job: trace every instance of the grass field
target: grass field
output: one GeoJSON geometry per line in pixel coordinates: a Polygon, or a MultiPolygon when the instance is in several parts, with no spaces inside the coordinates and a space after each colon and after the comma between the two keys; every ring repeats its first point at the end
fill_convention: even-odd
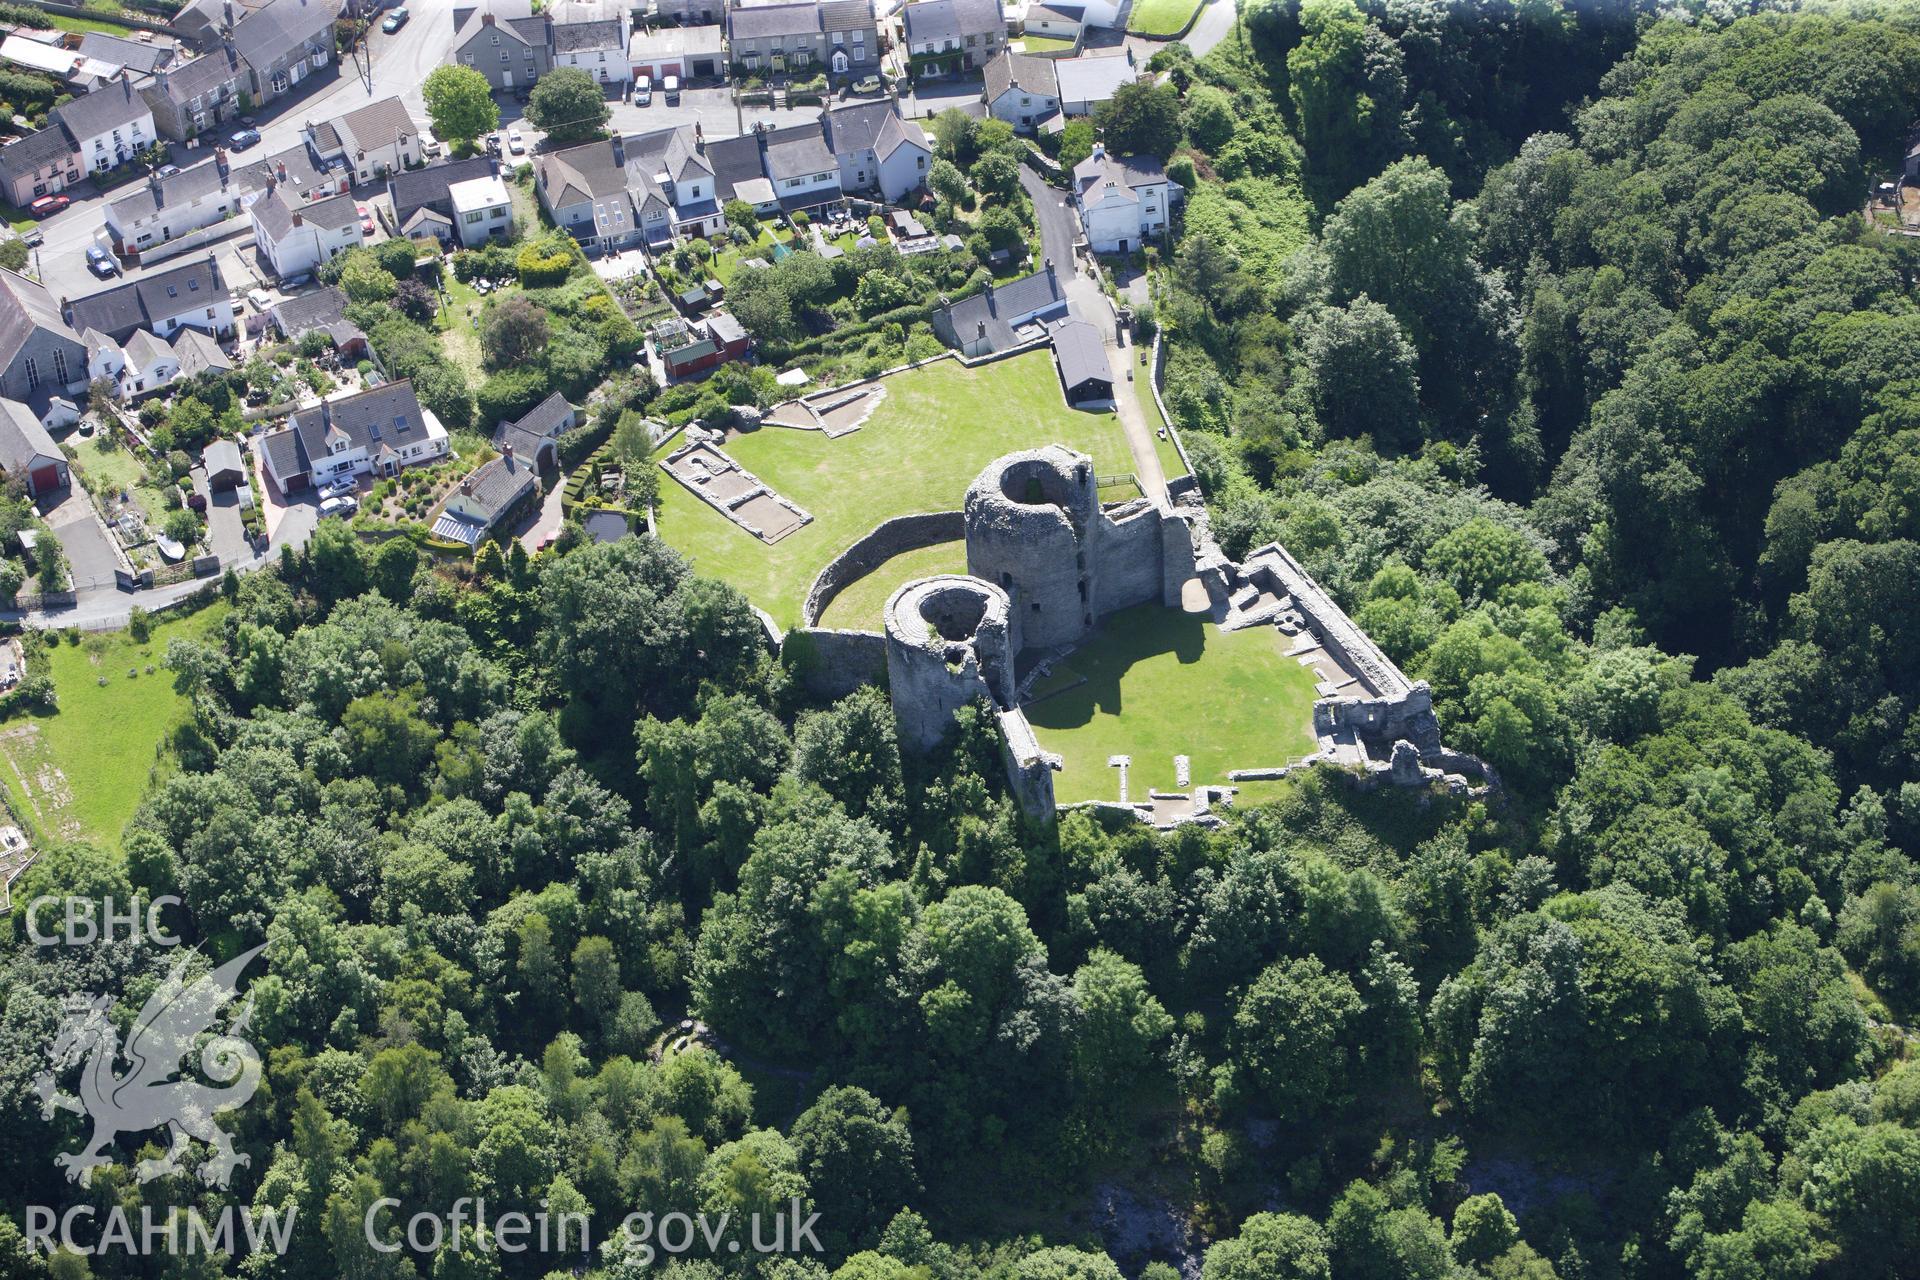
{"type": "Polygon", "coordinates": [[[658,518],[661,536],[690,557],[699,572],[731,582],[784,626],[798,625],[805,592],[828,561],[884,519],[908,513],[959,509],[967,487],[990,460],[1010,451],[1054,442],[1089,453],[1100,473],[1130,470],[1129,449],[1115,415],[1072,410],[1064,402],[1049,354],[1043,350],[969,370],[949,360],[886,379],[887,396],[861,430],[833,441],[820,432],[765,427],[729,442],[726,450],[745,468],[813,515],[813,522],[770,547],[744,532],[671,479],[663,477],[658,518]]]}
{"type": "Polygon", "coordinates": [[[219,603],[155,626],[146,644],[136,643],[127,631],[87,635],[79,646],[63,641],[50,649],[47,661],[57,689],[59,711],[52,716],[19,716],[0,724],[0,776],[15,807],[37,825],[42,839],[84,838],[117,849],[122,831],[154,776],[161,741],[182,715],[187,701],[174,691],[171,675],[161,664],[170,639],[205,637],[219,626],[227,606],[219,603]]]}
{"type": "Polygon", "coordinates": [[[1135,34],[1151,36],[1171,36],[1181,34],[1191,22],[1202,0],[1136,0],[1128,21],[1128,31],[1135,34]]]}
{"type": "Polygon", "coordinates": [[[904,583],[939,574],[966,572],[965,542],[957,540],[903,553],[893,557],[847,587],[829,603],[817,625],[838,629],[881,630],[883,610],[887,599],[904,583]]]}
{"type": "Polygon", "coordinates": [[[1287,638],[1270,626],[1225,633],[1200,616],[1148,604],[1107,617],[1095,638],[1060,664],[1035,689],[1026,711],[1041,746],[1064,757],[1064,768],[1055,777],[1056,796],[1061,803],[1119,798],[1118,770],[1106,764],[1110,755],[1130,755],[1129,799],[1143,800],[1150,789],[1177,790],[1174,755],[1190,756],[1192,785],[1227,782],[1228,769],[1282,765],[1312,752],[1311,708],[1315,699],[1314,676],[1285,653],[1287,638]]]}

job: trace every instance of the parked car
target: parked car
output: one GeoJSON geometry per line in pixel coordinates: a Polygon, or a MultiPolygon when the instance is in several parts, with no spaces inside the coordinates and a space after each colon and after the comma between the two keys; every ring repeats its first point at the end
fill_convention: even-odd
{"type": "Polygon", "coordinates": [[[118,266],[110,252],[101,245],[95,244],[89,246],[86,251],[86,257],[89,269],[97,276],[104,279],[117,274],[118,266]]]}
{"type": "Polygon", "coordinates": [[[303,272],[283,279],[279,283],[282,291],[289,291],[303,287],[311,281],[311,274],[303,272]]]}
{"type": "Polygon", "coordinates": [[[33,201],[29,207],[30,214],[36,218],[45,218],[62,211],[71,205],[71,198],[63,194],[43,196],[33,201]]]}
{"type": "Polygon", "coordinates": [[[854,82],[851,89],[856,93],[865,94],[872,94],[880,92],[883,84],[877,75],[868,75],[854,82]]]}
{"type": "Polygon", "coordinates": [[[526,145],[522,134],[518,129],[508,131],[508,151],[514,155],[524,155],[526,151],[526,145]]]}
{"type": "Polygon", "coordinates": [[[357,204],[356,209],[361,225],[362,236],[370,236],[374,234],[375,227],[373,218],[365,204],[357,204]]]}
{"type": "Polygon", "coordinates": [[[254,308],[256,312],[264,313],[274,304],[270,295],[262,289],[256,288],[247,292],[246,296],[247,300],[254,308]]]}
{"type": "Polygon", "coordinates": [[[490,133],[486,137],[484,141],[484,149],[490,154],[498,155],[502,149],[499,135],[490,133]]]}
{"type": "Polygon", "coordinates": [[[636,105],[646,106],[650,105],[652,97],[652,81],[650,75],[642,74],[637,77],[634,84],[633,99],[636,105]]]}
{"type": "Polygon", "coordinates": [[[180,172],[179,166],[170,163],[162,165],[155,170],[156,177],[164,178],[172,176],[180,172]]]}
{"type": "Polygon", "coordinates": [[[352,516],[358,509],[357,499],[351,496],[340,496],[324,500],[320,505],[318,515],[322,518],[352,516]]]}
{"type": "Polygon", "coordinates": [[[677,75],[668,75],[663,78],[662,87],[666,100],[669,105],[676,103],[679,99],[680,93],[680,81],[677,75]]]}
{"type": "Polygon", "coordinates": [[[397,32],[406,24],[410,17],[409,11],[404,7],[393,9],[381,24],[383,31],[389,34],[397,32]]]}
{"type": "Polygon", "coordinates": [[[25,232],[21,238],[28,248],[38,248],[44,244],[44,234],[39,228],[32,228],[25,232]]]}
{"type": "Polygon", "coordinates": [[[261,140],[261,136],[256,129],[249,128],[242,128],[231,135],[229,139],[230,148],[237,151],[248,149],[258,144],[261,140]]]}
{"type": "Polygon", "coordinates": [[[323,499],[332,499],[354,494],[358,486],[357,478],[350,475],[338,477],[321,487],[320,492],[323,499]]]}
{"type": "Polygon", "coordinates": [[[423,153],[429,157],[439,157],[442,152],[442,143],[436,138],[428,134],[423,140],[423,153]]]}

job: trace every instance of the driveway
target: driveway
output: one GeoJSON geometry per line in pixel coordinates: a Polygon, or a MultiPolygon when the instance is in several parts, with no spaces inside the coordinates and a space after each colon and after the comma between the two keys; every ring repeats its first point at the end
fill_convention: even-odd
{"type": "Polygon", "coordinates": [[[87,494],[77,487],[70,487],[54,505],[43,510],[43,517],[66,553],[75,591],[104,587],[112,590],[116,587],[115,571],[122,566],[118,553],[87,494]]]}
{"type": "Polygon", "coordinates": [[[210,490],[204,468],[196,465],[190,473],[195,491],[206,499],[207,543],[225,568],[250,557],[252,550],[246,539],[241,504],[240,489],[230,489],[215,493],[210,490]]]}

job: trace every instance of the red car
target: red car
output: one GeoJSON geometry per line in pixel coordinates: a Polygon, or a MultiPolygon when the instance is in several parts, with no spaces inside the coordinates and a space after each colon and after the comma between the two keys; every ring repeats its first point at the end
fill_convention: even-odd
{"type": "Polygon", "coordinates": [[[363,236],[370,236],[374,234],[375,228],[374,222],[366,205],[360,204],[355,207],[360,219],[363,236]]]}
{"type": "Polygon", "coordinates": [[[71,198],[61,194],[44,196],[33,201],[29,207],[30,214],[36,218],[45,218],[62,211],[71,205],[71,198]]]}

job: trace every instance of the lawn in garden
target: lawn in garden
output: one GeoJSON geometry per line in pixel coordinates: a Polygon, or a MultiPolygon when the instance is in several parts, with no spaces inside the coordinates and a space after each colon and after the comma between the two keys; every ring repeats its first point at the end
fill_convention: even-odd
{"type": "Polygon", "coordinates": [[[61,637],[44,658],[55,683],[59,710],[51,715],[20,715],[0,723],[0,778],[16,808],[38,827],[41,840],[89,839],[107,848],[118,848],[122,831],[158,771],[166,772],[162,741],[185,713],[188,701],[174,690],[172,674],[162,665],[169,642],[175,638],[203,638],[217,631],[228,606],[220,602],[175,618],[157,617],[146,643],[136,642],[127,630],[83,635],[78,646],[61,637]]]}
{"type": "Polygon", "coordinates": [[[1150,36],[1171,36],[1183,33],[1190,24],[1202,0],[1136,0],[1128,21],[1128,31],[1134,34],[1150,36]]]}
{"type": "Polygon", "coordinates": [[[1022,37],[1025,53],[1034,56],[1073,50],[1076,42],[1071,39],[1028,34],[1022,37]]]}
{"type": "Polygon", "coordinates": [[[879,631],[883,629],[883,613],[886,602],[899,587],[908,582],[940,574],[964,574],[966,570],[965,541],[956,540],[898,554],[847,586],[830,601],[817,625],[835,629],[879,631]]]}
{"type": "Polygon", "coordinates": [[[1036,684],[1025,711],[1042,748],[1061,754],[1065,767],[1054,778],[1058,801],[1119,800],[1119,770],[1106,763],[1114,755],[1130,756],[1128,799],[1144,800],[1151,789],[1178,791],[1174,756],[1190,757],[1190,785],[1227,783],[1229,769],[1277,766],[1302,758],[1315,750],[1311,719],[1316,694],[1314,674],[1285,653],[1292,640],[1270,625],[1226,633],[1202,616],[1147,603],[1104,618],[1096,635],[1036,684]]]}
{"type": "Polygon", "coordinates": [[[724,447],[740,465],[814,516],[814,521],[770,547],[739,528],[669,477],[662,476],[659,535],[689,556],[698,572],[730,581],[783,626],[799,625],[802,602],[815,576],[837,554],[884,519],[907,513],[960,509],[967,487],[990,460],[1012,451],[1055,442],[1090,454],[1099,473],[1131,470],[1129,447],[1115,415],[1070,409],[1064,401],[1049,353],[1039,351],[971,369],[948,360],[884,379],[887,395],[861,430],[834,440],[817,431],[764,427],[731,440],[724,447]]]}

